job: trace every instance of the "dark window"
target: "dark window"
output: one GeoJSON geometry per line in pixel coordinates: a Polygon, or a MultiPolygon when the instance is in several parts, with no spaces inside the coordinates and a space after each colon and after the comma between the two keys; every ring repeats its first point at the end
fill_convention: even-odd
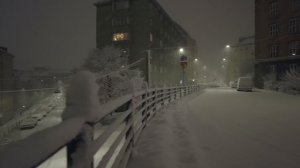
{"type": "Polygon", "coordinates": [[[277,37],[279,34],[279,25],[276,23],[272,24],[270,26],[270,35],[273,37],[277,37]]]}
{"type": "Polygon", "coordinates": [[[300,33],[300,18],[292,18],[294,19],[290,19],[289,22],[289,33],[300,33]]]}
{"type": "Polygon", "coordinates": [[[290,0],[290,6],[292,10],[299,10],[300,8],[300,0],[290,0]]]}
{"type": "Polygon", "coordinates": [[[273,1],[270,3],[270,11],[269,12],[270,16],[278,16],[279,14],[279,1],[277,0],[273,1]]]}
{"type": "Polygon", "coordinates": [[[271,65],[270,68],[270,72],[272,73],[276,73],[276,65],[271,65]]]}
{"type": "Polygon", "coordinates": [[[129,17],[121,17],[117,18],[113,18],[112,21],[112,25],[115,26],[120,26],[127,25],[131,22],[130,21],[129,17]]]}
{"type": "Polygon", "coordinates": [[[129,7],[129,1],[127,0],[119,0],[113,3],[113,9],[115,10],[128,9],[129,7]]]}
{"type": "Polygon", "coordinates": [[[271,57],[278,57],[279,55],[279,45],[278,44],[274,44],[272,45],[270,51],[271,49],[270,53],[271,51],[271,57]]]}
{"type": "Polygon", "coordinates": [[[295,42],[290,42],[289,45],[289,55],[292,56],[296,56],[300,55],[300,41],[293,41],[295,42]]]}

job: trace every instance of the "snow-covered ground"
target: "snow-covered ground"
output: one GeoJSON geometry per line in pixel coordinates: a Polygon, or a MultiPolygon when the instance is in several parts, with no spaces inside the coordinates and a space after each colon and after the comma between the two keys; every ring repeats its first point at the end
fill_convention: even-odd
{"type": "Polygon", "coordinates": [[[40,121],[38,121],[37,126],[31,129],[21,130],[20,129],[16,130],[15,130],[5,137],[5,139],[7,139],[11,141],[11,142],[20,140],[25,138],[37,132],[53,126],[56,125],[61,122],[61,115],[65,107],[65,98],[63,93],[56,93],[39,102],[39,104],[37,104],[32,107],[26,112],[25,111],[26,115],[25,118],[27,118],[34,114],[43,113],[47,112],[47,115],[40,121]]]}
{"type": "Polygon", "coordinates": [[[266,91],[244,92],[240,92],[230,89],[218,88],[220,89],[208,89],[201,93],[196,93],[170,105],[158,112],[149,125],[146,127],[138,141],[128,165],[128,168],[236,168],[300,168],[300,96],[295,96],[279,93],[266,91]]]}

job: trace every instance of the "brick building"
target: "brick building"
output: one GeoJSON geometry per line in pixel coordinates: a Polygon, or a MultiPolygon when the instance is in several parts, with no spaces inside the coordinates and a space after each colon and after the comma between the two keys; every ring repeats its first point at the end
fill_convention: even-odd
{"type": "Polygon", "coordinates": [[[263,80],[264,76],[271,73],[275,73],[279,81],[284,72],[292,68],[299,67],[300,63],[300,0],[255,0],[255,27],[256,35],[255,62],[256,84],[259,88],[263,86],[263,80]]]}
{"type": "MultiPolygon", "coordinates": [[[[179,57],[178,49],[183,46],[186,54],[191,62],[197,54],[196,43],[185,30],[170,17],[156,0],[103,0],[95,4],[97,8],[97,48],[102,48],[109,45],[112,45],[123,50],[128,54],[129,62],[131,63],[142,58],[145,58],[147,54],[151,53],[151,61],[150,68],[151,84],[155,85],[168,84],[172,85],[179,84],[182,75],[179,64],[179,57]]],[[[146,60],[137,67],[143,71],[144,77],[147,77],[148,71],[146,60]]],[[[192,79],[192,67],[189,67],[188,72],[189,76],[188,79],[192,79]]]]}

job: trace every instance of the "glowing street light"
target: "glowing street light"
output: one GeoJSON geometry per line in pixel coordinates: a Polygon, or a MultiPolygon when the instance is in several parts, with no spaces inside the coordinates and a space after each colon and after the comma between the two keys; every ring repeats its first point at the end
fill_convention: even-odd
{"type": "Polygon", "coordinates": [[[184,53],[184,49],[182,48],[180,48],[179,51],[179,53],[183,54],[184,53]]]}
{"type": "Polygon", "coordinates": [[[230,48],[231,46],[230,45],[226,45],[226,48],[230,48]]]}
{"type": "Polygon", "coordinates": [[[194,60],[194,62],[198,62],[199,61],[196,57],[194,60]]]}
{"type": "Polygon", "coordinates": [[[222,59],[224,63],[225,62],[228,60],[225,58],[222,59]]]}

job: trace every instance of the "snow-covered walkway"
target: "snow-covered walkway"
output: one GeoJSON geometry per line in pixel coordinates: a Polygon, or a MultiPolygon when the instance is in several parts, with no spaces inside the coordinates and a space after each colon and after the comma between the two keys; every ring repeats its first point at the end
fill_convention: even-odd
{"type": "Polygon", "coordinates": [[[207,89],[204,93],[191,95],[177,102],[171,104],[157,113],[151,122],[144,130],[134,150],[134,152],[128,164],[128,168],[232,168],[300,168],[300,97],[272,92],[258,91],[250,93],[244,92],[238,92],[231,89],[207,89]]]}

